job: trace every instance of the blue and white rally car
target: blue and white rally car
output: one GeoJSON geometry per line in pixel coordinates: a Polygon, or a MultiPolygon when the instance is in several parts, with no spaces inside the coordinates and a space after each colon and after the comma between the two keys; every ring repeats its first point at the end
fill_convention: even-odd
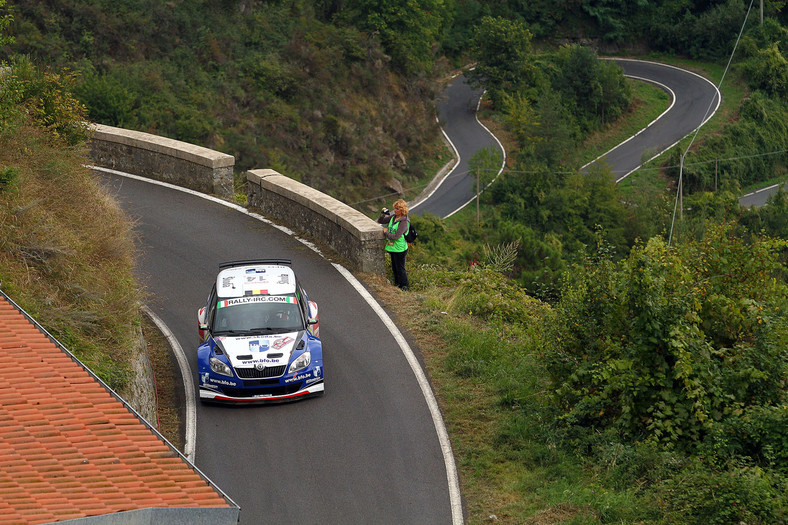
{"type": "Polygon", "coordinates": [[[205,306],[198,311],[199,346],[198,351],[199,400],[206,402],[228,402],[257,403],[290,401],[324,393],[322,347],[319,337],[318,307],[308,297],[298,281],[289,260],[279,259],[260,260],[227,262],[222,264],[205,306]]]}

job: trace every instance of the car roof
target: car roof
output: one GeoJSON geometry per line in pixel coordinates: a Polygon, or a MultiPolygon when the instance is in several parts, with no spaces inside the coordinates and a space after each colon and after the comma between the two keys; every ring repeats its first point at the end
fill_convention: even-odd
{"type": "Polygon", "coordinates": [[[294,294],[296,290],[296,276],[291,267],[281,264],[252,263],[223,268],[217,276],[216,283],[217,294],[218,298],[235,298],[250,295],[277,295],[294,294]]]}

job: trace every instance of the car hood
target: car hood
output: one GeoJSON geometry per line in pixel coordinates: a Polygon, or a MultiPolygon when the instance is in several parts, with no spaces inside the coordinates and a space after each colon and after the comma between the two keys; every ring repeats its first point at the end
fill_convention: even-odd
{"type": "Polygon", "coordinates": [[[221,345],[229,359],[233,367],[252,367],[258,364],[269,366],[286,365],[289,361],[297,341],[301,338],[299,332],[290,332],[271,335],[248,336],[238,337],[217,337],[214,342],[221,345]]]}

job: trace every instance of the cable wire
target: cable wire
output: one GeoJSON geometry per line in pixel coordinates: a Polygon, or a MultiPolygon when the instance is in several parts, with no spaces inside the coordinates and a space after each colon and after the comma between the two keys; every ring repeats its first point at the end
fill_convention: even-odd
{"type": "MultiPolygon", "coordinates": [[[[683,182],[683,171],[684,159],[698,134],[701,128],[705,123],[713,101],[712,100],[701,124],[696,130],[686,149],[681,156],[681,165],[677,190],[676,203],[680,201],[683,182]]],[[[728,62],[719,82],[716,87],[718,91],[731,65],[733,57],[737,48],[753,6],[754,0],[751,1],[746,14],[732,51],[729,57],[728,62]]],[[[670,232],[668,240],[668,247],[670,247],[672,239],[676,215],[676,206],[674,206],[674,211],[671,223],[670,232]]]]}

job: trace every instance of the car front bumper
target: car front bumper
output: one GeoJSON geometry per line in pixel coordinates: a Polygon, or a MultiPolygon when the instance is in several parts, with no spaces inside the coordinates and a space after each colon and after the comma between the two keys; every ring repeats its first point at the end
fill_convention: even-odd
{"type": "Polygon", "coordinates": [[[199,377],[199,396],[202,401],[207,401],[227,403],[272,403],[293,401],[324,393],[324,383],[321,370],[308,369],[290,377],[286,376],[277,379],[261,381],[257,380],[244,380],[236,378],[229,378],[206,372],[201,373],[199,377]]]}

